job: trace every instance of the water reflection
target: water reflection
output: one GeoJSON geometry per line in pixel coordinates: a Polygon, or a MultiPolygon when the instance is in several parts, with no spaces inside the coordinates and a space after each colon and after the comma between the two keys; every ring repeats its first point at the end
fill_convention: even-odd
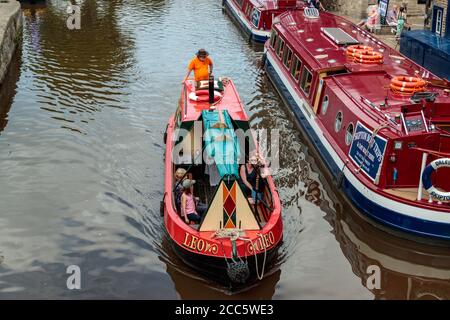
{"type": "Polygon", "coordinates": [[[21,53],[21,48],[18,48],[12,57],[12,61],[9,67],[5,77],[5,81],[0,85],[0,135],[6,126],[8,121],[8,113],[12,105],[14,97],[17,91],[17,81],[20,75],[21,53]]]}
{"type": "Polygon", "coordinates": [[[372,272],[367,273],[367,267],[371,265],[379,266],[381,271],[381,288],[371,290],[376,299],[450,299],[450,251],[445,247],[435,247],[423,244],[418,244],[392,236],[374,227],[360,217],[352,213],[349,207],[343,206],[337,212],[337,218],[335,222],[336,237],[341,245],[342,251],[351,264],[354,271],[361,279],[361,283],[365,286],[372,272]]]}
{"type": "Polygon", "coordinates": [[[140,1],[136,0],[82,1],[82,29],[69,31],[66,26],[66,1],[53,0],[44,8],[24,9],[24,29],[22,59],[17,58],[8,82],[0,92],[0,214],[0,257],[0,298],[243,298],[256,299],[343,298],[347,299],[448,297],[450,281],[446,277],[450,264],[446,250],[412,244],[387,235],[364,222],[342,198],[339,190],[327,179],[319,157],[306,142],[261,68],[262,48],[249,44],[240,31],[222,11],[220,1],[200,0],[140,1]],[[162,135],[168,118],[175,108],[187,62],[199,47],[207,47],[215,61],[215,74],[232,77],[251,119],[252,128],[277,129],[280,133],[279,153],[280,169],[274,176],[283,206],[284,238],[277,263],[267,278],[244,291],[233,294],[193,272],[174,256],[168,244],[158,206],[163,194],[164,172],[162,135]],[[66,266],[79,264],[84,276],[82,292],[69,292],[66,287],[66,266]],[[369,291],[365,286],[368,264],[379,264],[382,274],[382,289],[369,291]],[[203,12],[202,25],[198,28],[198,12],[203,12]]]}
{"type": "Polygon", "coordinates": [[[33,74],[33,86],[38,98],[37,102],[42,110],[48,111],[51,118],[59,122],[61,127],[78,132],[83,132],[83,126],[95,118],[94,113],[101,111],[105,107],[126,108],[123,97],[127,95],[126,88],[128,82],[127,70],[132,63],[133,43],[120,30],[117,17],[119,8],[116,3],[107,1],[99,3],[89,0],[81,3],[81,20],[83,24],[81,30],[68,30],[66,23],[67,16],[66,11],[67,2],[54,2],[46,8],[36,12],[34,8],[24,10],[25,19],[24,24],[25,34],[26,58],[28,62],[28,71],[33,74]]]}

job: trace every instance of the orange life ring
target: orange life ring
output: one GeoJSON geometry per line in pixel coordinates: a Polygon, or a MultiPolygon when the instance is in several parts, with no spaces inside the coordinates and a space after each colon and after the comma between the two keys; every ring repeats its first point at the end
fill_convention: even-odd
{"type": "Polygon", "coordinates": [[[383,61],[381,60],[368,60],[360,59],[356,59],[353,61],[358,63],[365,64],[382,64],[383,61]]]}
{"type": "MultiPolygon", "coordinates": [[[[201,102],[208,102],[209,100],[209,91],[207,90],[198,90],[194,92],[191,92],[189,95],[189,99],[194,101],[201,102]]],[[[222,97],[222,95],[220,92],[216,91],[214,91],[214,102],[215,102],[219,101],[222,97]]]]}
{"type": "Polygon", "coordinates": [[[392,78],[391,83],[392,84],[397,87],[406,88],[421,88],[425,87],[426,83],[425,81],[419,78],[415,77],[399,76],[397,76],[392,78]]]}
{"type": "Polygon", "coordinates": [[[383,57],[380,53],[376,52],[370,52],[372,53],[366,52],[366,53],[362,53],[355,56],[355,60],[356,59],[360,58],[358,59],[371,60],[382,60],[383,58],[383,57]]]}
{"type": "Polygon", "coordinates": [[[422,86],[423,87],[406,87],[398,86],[392,83],[390,85],[390,89],[395,92],[406,94],[413,94],[416,92],[421,92],[425,90],[426,89],[422,86]]]}
{"type": "Polygon", "coordinates": [[[373,52],[373,48],[369,46],[361,45],[352,45],[348,47],[347,47],[346,51],[347,55],[352,55],[357,53],[366,52],[373,52]]]}
{"type": "Polygon", "coordinates": [[[383,56],[381,53],[377,52],[363,52],[365,53],[358,54],[354,56],[354,62],[357,62],[367,64],[381,64],[383,61],[383,56]]]}

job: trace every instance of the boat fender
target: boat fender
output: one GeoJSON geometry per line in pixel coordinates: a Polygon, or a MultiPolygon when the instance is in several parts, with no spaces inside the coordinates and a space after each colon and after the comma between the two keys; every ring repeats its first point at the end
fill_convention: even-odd
{"type": "MultiPolygon", "coordinates": [[[[189,95],[189,99],[193,101],[204,102],[208,102],[209,100],[209,94],[208,90],[198,90],[194,92],[191,92],[189,95]]],[[[219,101],[222,97],[222,95],[220,92],[216,91],[214,91],[214,102],[215,102],[219,101]]]]}
{"type": "Polygon", "coordinates": [[[166,198],[167,192],[165,192],[163,197],[161,201],[159,203],[159,214],[162,216],[160,217],[164,217],[164,212],[166,208],[166,198]]]}
{"type": "Polygon", "coordinates": [[[446,201],[450,201],[450,192],[446,192],[439,190],[433,186],[431,179],[432,173],[437,169],[443,167],[450,167],[450,158],[442,158],[433,161],[425,168],[422,174],[422,179],[423,185],[427,192],[429,193],[430,197],[441,202],[446,201]]]}
{"type": "Polygon", "coordinates": [[[167,142],[167,133],[168,125],[167,125],[163,136],[163,141],[165,145],[167,142]]]}

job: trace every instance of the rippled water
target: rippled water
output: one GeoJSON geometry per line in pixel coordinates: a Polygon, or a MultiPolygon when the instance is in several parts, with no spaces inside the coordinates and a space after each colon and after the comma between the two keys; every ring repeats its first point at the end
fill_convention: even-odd
{"type": "Polygon", "coordinates": [[[343,298],[358,299],[389,298],[450,298],[450,254],[447,249],[414,244],[386,234],[363,221],[326,177],[315,152],[308,147],[260,66],[262,47],[250,44],[221,8],[221,0],[174,0],[82,1],[81,30],[69,31],[66,26],[66,1],[53,0],[44,8],[24,9],[23,47],[16,57],[0,94],[0,298],[244,298],[257,299],[343,298]],[[201,277],[179,261],[171,250],[159,212],[159,205],[163,192],[163,148],[162,135],[168,118],[175,109],[187,63],[199,47],[207,47],[215,63],[215,74],[232,77],[250,116],[253,128],[281,129],[280,161],[281,169],[275,178],[283,203],[284,239],[277,268],[264,280],[245,291],[233,294],[201,277]],[[66,268],[70,265],[79,265],[82,273],[82,290],[69,291],[66,286],[66,268]],[[369,264],[381,267],[381,290],[365,288],[369,264]]]}

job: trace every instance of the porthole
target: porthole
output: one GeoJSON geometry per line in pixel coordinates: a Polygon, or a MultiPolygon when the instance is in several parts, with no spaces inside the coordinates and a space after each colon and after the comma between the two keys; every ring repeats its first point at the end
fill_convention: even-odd
{"type": "Polygon", "coordinates": [[[323,102],[322,103],[322,115],[325,115],[326,114],[329,103],[329,98],[327,94],[324,98],[323,102]]]}
{"type": "Polygon", "coordinates": [[[353,123],[350,123],[347,127],[346,131],[345,140],[346,145],[350,145],[352,141],[354,132],[354,127],[353,123]]]}
{"type": "Polygon", "coordinates": [[[342,112],[338,112],[336,116],[334,128],[336,132],[339,132],[341,130],[342,126],[343,116],[342,112]]]}

